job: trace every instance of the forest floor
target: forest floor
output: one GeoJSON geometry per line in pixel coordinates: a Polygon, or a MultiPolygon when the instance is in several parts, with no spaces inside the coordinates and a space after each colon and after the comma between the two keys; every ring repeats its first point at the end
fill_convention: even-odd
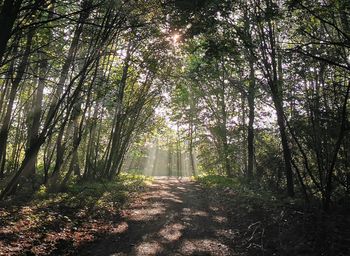
{"type": "Polygon", "coordinates": [[[349,244],[350,218],[345,215],[320,216],[312,212],[302,211],[292,202],[281,202],[263,195],[251,194],[231,186],[213,186],[206,180],[193,181],[187,178],[156,178],[152,183],[144,184],[138,183],[132,189],[128,188],[128,200],[121,203],[123,196],[108,197],[86,209],[86,202],[82,202],[83,207],[73,206],[69,208],[67,203],[57,202],[50,205],[28,204],[11,208],[0,208],[0,255],[331,255],[350,255],[349,244]]]}

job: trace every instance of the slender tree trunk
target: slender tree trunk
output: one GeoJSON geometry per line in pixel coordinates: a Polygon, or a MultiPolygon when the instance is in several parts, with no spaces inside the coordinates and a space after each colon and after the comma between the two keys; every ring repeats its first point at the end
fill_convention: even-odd
{"type": "Polygon", "coordinates": [[[19,13],[20,8],[23,0],[4,0],[0,13],[0,22],[1,26],[0,33],[0,67],[2,66],[3,58],[6,51],[8,42],[11,36],[12,30],[16,19],[19,13]]]}
{"type": "Polygon", "coordinates": [[[13,192],[17,187],[19,178],[20,178],[23,173],[29,172],[29,168],[31,168],[31,160],[32,162],[34,156],[37,155],[38,152],[42,144],[44,143],[45,139],[44,137],[39,137],[36,144],[34,144],[31,148],[27,149],[26,153],[25,154],[25,159],[23,160],[21,165],[19,169],[7,185],[2,191],[0,195],[0,200],[4,199],[7,196],[13,193],[13,192]]]}
{"type": "Polygon", "coordinates": [[[167,142],[169,143],[168,150],[168,176],[172,176],[173,163],[172,158],[172,147],[171,143],[167,142]]]}
{"type": "Polygon", "coordinates": [[[158,143],[158,139],[156,139],[156,144],[155,142],[156,149],[154,158],[152,166],[152,176],[155,176],[157,169],[157,162],[159,161],[158,157],[159,151],[158,143]]]}
{"type": "MultiPolygon", "coordinates": [[[[33,158],[38,152],[40,148],[45,142],[48,136],[52,134],[54,128],[57,124],[58,121],[57,118],[55,119],[57,113],[60,106],[58,103],[53,111],[48,113],[44,124],[38,139],[34,145],[26,150],[24,159],[22,162],[21,166],[2,192],[0,196],[0,200],[7,196],[11,194],[17,186],[19,182],[20,177],[25,173],[29,172],[31,164],[33,158]]],[[[68,99],[70,103],[76,101],[77,96],[76,92],[82,89],[78,85],[72,96],[68,99]]],[[[85,73],[87,68],[94,62],[92,61],[85,62],[84,71],[78,74],[76,78],[80,76],[83,73],[85,73]]],[[[70,113],[72,105],[69,105],[66,112],[70,113]]],[[[73,79],[68,87],[70,88],[75,79],[73,79]]]]}
{"type": "MultiPolygon", "coordinates": [[[[87,141],[86,151],[85,162],[85,167],[84,171],[83,178],[87,179],[91,177],[93,167],[92,160],[95,156],[95,151],[97,151],[97,145],[95,145],[96,137],[96,125],[98,118],[98,107],[97,104],[94,108],[93,112],[92,121],[89,128],[89,135],[87,141]]],[[[90,116],[89,115],[88,120],[90,120],[90,116]]],[[[98,139],[97,142],[98,144],[98,139]]]]}
{"type": "MultiPolygon", "coordinates": [[[[260,24],[260,28],[261,50],[263,57],[262,59],[265,67],[265,75],[268,80],[269,85],[274,106],[276,111],[278,127],[279,129],[283,152],[284,162],[284,170],[286,178],[287,184],[287,191],[289,196],[292,197],[294,196],[294,188],[293,173],[291,161],[292,160],[290,148],[288,143],[288,139],[284,117],[282,86],[283,82],[282,71],[282,64],[281,55],[280,51],[276,53],[278,47],[276,44],[275,24],[272,24],[271,20],[267,20],[267,28],[268,30],[266,34],[262,25],[260,24]],[[266,51],[269,47],[270,51],[266,51]]],[[[271,11],[271,2],[268,0],[266,2],[268,11],[271,11]]]]}
{"type": "MultiPolygon", "coordinates": [[[[42,109],[43,93],[45,85],[45,79],[47,72],[48,68],[48,64],[47,57],[43,54],[42,53],[40,57],[41,59],[39,65],[39,72],[38,85],[36,93],[35,98],[33,101],[33,108],[31,116],[31,121],[30,125],[28,129],[28,148],[32,147],[32,145],[36,143],[36,141],[38,138],[39,134],[40,122],[42,113],[42,109]]],[[[30,175],[35,173],[37,156],[33,156],[32,166],[29,167],[30,171],[25,175],[30,175]]]]}
{"type": "MultiPolygon", "coordinates": [[[[18,121],[15,134],[15,140],[13,144],[10,160],[11,165],[8,168],[8,172],[11,171],[15,171],[16,169],[16,167],[19,157],[20,148],[21,146],[23,126],[23,122],[18,121]]],[[[19,112],[18,120],[21,120],[22,118],[22,112],[19,112]]],[[[5,167],[1,168],[4,169],[4,168],[5,167]]],[[[5,163],[4,161],[3,163],[5,163]]]]}
{"type": "Polygon", "coordinates": [[[227,114],[225,102],[225,85],[223,81],[222,83],[221,94],[221,98],[219,101],[222,118],[220,126],[221,130],[220,133],[221,141],[222,141],[223,153],[225,168],[226,174],[229,178],[233,176],[231,163],[230,156],[227,131],[227,114]]]}
{"type": "Polygon", "coordinates": [[[49,137],[47,142],[46,145],[44,152],[44,159],[43,157],[44,163],[44,177],[43,184],[47,184],[49,176],[49,171],[52,161],[54,153],[53,147],[55,146],[51,143],[52,137],[49,137]]]}
{"type": "Polygon", "coordinates": [[[190,105],[189,114],[190,118],[189,123],[189,146],[188,151],[189,149],[190,163],[191,167],[192,175],[196,176],[196,167],[194,151],[194,131],[195,127],[194,123],[195,111],[195,103],[193,91],[193,89],[190,85],[189,90],[189,97],[190,105]]]}
{"type": "Polygon", "coordinates": [[[246,117],[247,113],[246,112],[246,95],[243,95],[246,93],[241,93],[241,122],[242,136],[240,136],[241,144],[242,149],[240,150],[241,166],[242,173],[245,174],[247,173],[247,168],[248,170],[247,163],[247,146],[246,148],[247,142],[247,136],[246,117]]]}
{"type": "Polygon", "coordinates": [[[254,127],[253,127],[255,115],[255,81],[255,77],[254,62],[251,57],[249,61],[250,70],[248,94],[247,95],[249,112],[248,117],[248,134],[247,138],[248,158],[248,163],[247,174],[248,180],[251,180],[255,172],[255,157],[254,136],[254,127]]]}
{"type": "Polygon", "coordinates": [[[125,58],[124,60],[122,76],[120,80],[117,97],[117,101],[116,105],[115,114],[114,126],[111,135],[111,146],[109,152],[107,155],[106,163],[104,168],[105,173],[107,177],[111,177],[113,172],[114,174],[117,170],[113,170],[119,163],[115,162],[118,160],[116,160],[121,142],[120,140],[122,123],[124,118],[122,111],[124,98],[124,91],[127,84],[128,73],[130,64],[131,52],[131,42],[129,42],[127,49],[125,58]]]}
{"type": "Polygon", "coordinates": [[[286,128],[284,120],[284,113],[283,109],[282,102],[274,97],[274,105],[276,110],[277,118],[281,140],[283,151],[284,160],[285,168],[285,172],[287,183],[287,188],[289,197],[290,196],[294,196],[294,188],[293,175],[291,161],[292,159],[287,137],[286,128]]]}
{"type": "MultiPolygon", "coordinates": [[[[276,68],[276,64],[274,60],[272,61],[273,65],[273,75],[275,83],[272,84],[274,88],[273,91],[274,104],[276,109],[277,115],[277,119],[279,127],[282,145],[285,164],[285,172],[287,183],[287,187],[288,195],[292,197],[294,196],[294,186],[292,166],[292,160],[290,148],[288,142],[288,137],[286,131],[286,126],[284,116],[285,116],[283,106],[283,98],[282,94],[283,82],[282,57],[279,47],[277,47],[278,52],[277,55],[277,71],[276,68]]],[[[275,53],[274,46],[272,52],[273,59],[275,59],[276,54],[275,53]]],[[[275,45],[275,43],[272,44],[275,45]]]]}
{"type": "Polygon", "coordinates": [[[6,100],[8,99],[9,89],[10,78],[8,76],[12,74],[13,60],[3,82],[2,86],[1,84],[0,95],[0,122],[3,120],[5,112],[6,112],[6,100]]]}
{"type": "Polygon", "coordinates": [[[192,174],[193,175],[195,176],[196,174],[195,158],[194,154],[193,137],[193,125],[191,122],[190,127],[190,133],[189,146],[188,151],[189,149],[190,162],[192,174]]]}
{"type": "MultiPolygon", "coordinates": [[[[34,30],[30,30],[30,31],[27,35],[26,45],[21,63],[19,64],[17,74],[12,84],[10,91],[8,103],[6,113],[4,118],[3,123],[0,129],[0,160],[6,161],[6,150],[9,131],[14,101],[17,93],[17,90],[27,67],[33,37],[34,33],[34,30]]],[[[4,171],[3,167],[6,165],[2,162],[0,165],[1,168],[0,173],[0,177],[3,176],[4,171]]]]}
{"type": "Polygon", "coordinates": [[[323,199],[323,207],[325,211],[329,211],[330,207],[331,199],[333,191],[333,181],[334,171],[338,157],[338,154],[340,149],[343,142],[343,138],[344,138],[348,123],[348,110],[347,112],[348,105],[348,101],[350,94],[350,79],[348,82],[346,93],[344,99],[340,116],[341,123],[339,129],[337,140],[334,146],[334,148],[332,158],[327,169],[326,179],[325,196],[323,199]]]}
{"type": "MultiPolygon", "coordinates": [[[[31,148],[34,143],[35,145],[37,138],[38,140],[42,110],[43,94],[45,86],[45,80],[47,76],[49,68],[48,57],[44,52],[39,52],[39,61],[38,74],[36,94],[35,95],[33,101],[32,109],[30,117],[30,121],[28,127],[28,148],[31,148]]],[[[37,155],[33,157],[32,165],[29,169],[29,173],[25,175],[30,175],[35,174],[36,169],[37,155]]],[[[52,0],[52,3],[48,9],[49,13],[47,17],[48,20],[52,19],[53,15],[54,4],[53,4],[55,0],[52,0]]],[[[52,35],[51,30],[49,27],[47,43],[50,43],[52,35]]]]}
{"type": "MultiPolygon", "coordinates": [[[[49,112],[57,105],[57,100],[61,97],[67,78],[68,78],[69,70],[74,60],[76,54],[78,50],[79,39],[83,31],[83,26],[85,21],[89,15],[89,11],[81,11],[78,22],[74,32],[72,41],[69,49],[68,54],[62,67],[58,84],[55,97],[56,98],[51,105],[49,112]]],[[[66,115],[65,120],[62,124],[58,135],[56,141],[56,155],[55,166],[52,175],[52,180],[55,184],[63,161],[65,149],[65,145],[63,144],[64,134],[65,129],[68,122],[69,117],[70,113],[67,112],[66,115]]],[[[81,75],[84,76],[84,74],[81,75]]]]}
{"type": "Polygon", "coordinates": [[[180,175],[181,162],[180,155],[181,154],[180,150],[179,133],[179,127],[177,124],[177,131],[176,135],[177,133],[176,142],[176,161],[177,177],[181,176],[180,175]]]}

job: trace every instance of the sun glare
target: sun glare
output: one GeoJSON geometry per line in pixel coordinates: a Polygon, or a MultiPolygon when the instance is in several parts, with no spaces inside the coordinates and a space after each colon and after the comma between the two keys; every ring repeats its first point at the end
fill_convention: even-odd
{"type": "Polygon", "coordinates": [[[172,40],[174,45],[177,45],[180,39],[180,35],[176,33],[172,35],[172,40]]]}

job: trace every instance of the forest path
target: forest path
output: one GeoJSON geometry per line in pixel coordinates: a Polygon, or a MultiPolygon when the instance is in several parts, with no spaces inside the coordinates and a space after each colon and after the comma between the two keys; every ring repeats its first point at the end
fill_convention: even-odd
{"type": "Polygon", "coordinates": [[[116,232],[114,234],[108,233],[98,241],[88,245],[79,252],[79,255],[234,255],[232,248],[233,233],[227,226],[227,219],[223,211],[213,202],[211,202],[207,192],[197,183],[186,178],[181,179],[173,178],[156,178],[154,182],[136,199],[123,211],[121,224],[115,228],[116,232]]]}

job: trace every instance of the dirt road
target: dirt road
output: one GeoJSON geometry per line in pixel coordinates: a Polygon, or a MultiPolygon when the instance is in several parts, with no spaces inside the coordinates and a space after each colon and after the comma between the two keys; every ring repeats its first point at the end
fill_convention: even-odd
{"type": "Polygon", "coordinates": [[[142,193],[138,199],[133,201],[122,213],[123,219],[119,226],[115,228],[115,232],[106,235],[99,240],[83,248],[78,255],[221,255],[235,255],[232,248],[233,232],[227,226],[227,219],[223,211],[218,208],[210,199],[206,191],[197,184],[187,179],[166,178],[162,179],[158,178],[149,188],[146,192],[142,193]]]}

